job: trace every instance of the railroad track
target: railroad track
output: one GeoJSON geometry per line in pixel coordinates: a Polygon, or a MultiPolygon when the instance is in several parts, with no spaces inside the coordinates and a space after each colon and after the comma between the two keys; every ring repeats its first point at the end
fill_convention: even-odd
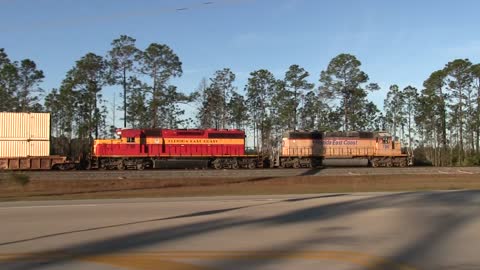
{"type": "Polygon", "coordinates": [[[433,167],[385,168],[366,168],[362,167],[348,168],[327,168],[305,169],[266,169],[244,170],[156,170],[134,171],[52,171],[0,172],[0,179],[7,179],[13,173],[28,175],[31,180],[48,180],[52,179],[73,180],[97,180],[106,179],[110,180],[119,179],[161,179],[184,178],[211,178],[220,177],[224,178],[255,177],[261,178],[266,177],[284,177],[307,176],[351,176],[374,175],[478,175],[480,181],[480,167],[433,167]]]}

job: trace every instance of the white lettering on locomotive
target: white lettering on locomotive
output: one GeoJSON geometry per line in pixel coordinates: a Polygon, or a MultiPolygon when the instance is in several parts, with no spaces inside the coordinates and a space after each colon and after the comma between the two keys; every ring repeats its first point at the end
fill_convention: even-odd
{"type": "Polygon", "coordinates": [[[358,140],[351,140],[333,139],[328,139],[326,140],[313,140],[314,145],[315,144],[324,145],[348,145],[353,146],[358,145],[358,140]]]}

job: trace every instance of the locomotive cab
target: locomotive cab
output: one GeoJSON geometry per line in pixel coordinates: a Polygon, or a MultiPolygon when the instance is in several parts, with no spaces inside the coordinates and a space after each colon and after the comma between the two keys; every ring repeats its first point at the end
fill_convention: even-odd
{"type": "Polygon", "coordinates": [[[376,155],[379,156],[401,156],[405,154],[403,150],[402,149],[401,144],[398,138],[394,137],[388,133],[384,132],[379,132],[376,138],[376,155]]]}

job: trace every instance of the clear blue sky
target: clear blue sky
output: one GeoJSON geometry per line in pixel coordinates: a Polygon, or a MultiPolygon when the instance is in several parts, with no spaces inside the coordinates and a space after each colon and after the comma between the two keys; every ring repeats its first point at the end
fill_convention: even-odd
{"type": "MultiPolygon", "coordinates": [[[[369,96],[381,108],[386,90],[390,84],[399,84],[402,88],[409,84],[421,88],[421,84],[432,71],[442,68],[447,62],[457,58],[468,58],[475,63],[480,62],[480,46],[479,21],[480,1],[470,0],[408,0],[400,1],[378,0],[212,0],[210,5],[201,4],[209,0],[179,0],[173,1],[128,0],[0,0],[0,48],[5,48],[10,57],[15,60],[31,57],[45,73],[46,77],[42,87],[47,90],[58,87],[65,74],[87,51],[103,55],[109,50],[111,41],[124,33],[137,39],[138,47],[143,49],[150,43],[154,42],[167,44],[178,54],[183,63],[184,76],[174,82],[183,92],[190,92],[197,87],[202,77],[209,77],[215,70],[230,67],[237,75],[236,87],[243,90],[248,75],[251,71],[262,68],[270,69],[280,79],[290,64],[299,64],[311,73],[310,81],[317,83],[321,69],[325,69],[330,59],[340,53],[350,53],[356,55],[373,82],[378,82],[383,89],[369,96]],[[177,8],[189,8],[181,12],[177,8]]],[[[106,95],[118,90],[108,87],[106,95]]]]}

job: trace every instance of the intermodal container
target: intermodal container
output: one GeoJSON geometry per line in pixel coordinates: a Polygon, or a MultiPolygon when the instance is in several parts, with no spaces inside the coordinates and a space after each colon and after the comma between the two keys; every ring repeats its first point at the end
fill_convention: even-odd
{"type": "Polygon", "coordinates": [[[4,140],[0,140],[0,158],[26,157],[42,157],[50,155],[50,141],[29,141],[25,140],[17,141],[8,140],[8,141],[4,140]]]}
{"type": "Polygon", "coordinates": [[[0,141],[21,141],[23,140],[28,141],[32,140],[41,141],[50,141],[50,113],[20,113],[0,112],[0,141]]]}

